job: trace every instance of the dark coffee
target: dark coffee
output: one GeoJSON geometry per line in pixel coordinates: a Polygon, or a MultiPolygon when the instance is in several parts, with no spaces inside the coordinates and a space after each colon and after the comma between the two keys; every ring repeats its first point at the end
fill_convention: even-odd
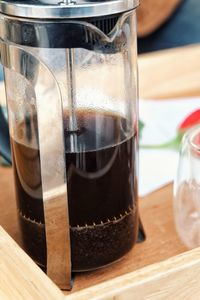
{"type": "MultiPolygon", "coordinates": [[[[120,258],[131,249],[136,240],[138,229],[137,194],[137,168],[135,158],[137,154],[137,144],[135,134],[126,138],[127,126],[125,119],[118,115],[106,114],[100,112],[84,110],[76,113],[79,130],[75,133],[69,133],[68,127],[68,120],[66,116],[65,123],[66,165],[69,208],[72,261],[72,268],[77,271],[97,268],[110,263],[120,258]],[[75,152],[71,152],[72,147],[75,152]]],[[[16,141],[12,138],[13,162],[15,174],[17,200],[25,248],[29,255],[42,267],[46,268],[46,248],[42,194],[39,150],[16,141]]],[[[31,124],[34,120],[19,125],[18,132],[30,136],[31,124]]]]}

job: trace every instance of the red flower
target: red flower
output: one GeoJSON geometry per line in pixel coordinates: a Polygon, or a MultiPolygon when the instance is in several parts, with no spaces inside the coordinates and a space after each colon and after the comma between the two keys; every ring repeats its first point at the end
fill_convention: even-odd
{"type": "MultiPolygon", "coordinates": [[[[176,136],[171,140],[168,142],[163,144],[151,145],[140,145],[141,148],[156,149],[174,148],[175,149],[179,148],[180,144],[180,143],[185,132],[189,129],[198,124],[200,124],[200,109],[197,109],[191,113],[178,125],[177,130],[176,136]]],[[[198,135],[198,145],[200,145],[200,135],[198,135]]]]}
{"type": "Polygon", "coordinates": [[[200,109],[198,109],[188,115],[181,123],[180,125],[179,123],[178,130],[176,131],[183,132],[184,132],[190,128],[198,124],[200,124],[200,109]]]}

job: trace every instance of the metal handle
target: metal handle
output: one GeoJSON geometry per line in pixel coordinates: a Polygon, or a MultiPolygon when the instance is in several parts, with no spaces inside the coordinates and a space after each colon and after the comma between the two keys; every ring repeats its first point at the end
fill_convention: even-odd
{"type": "Polygon", "coordinates": [[[46,237],[47,253],[47,274],[61,289],[71,289],[71,253],[68,203],[67,184],[65,162],[65,147],[63,129],[63,105],[58,87],[55,79],[52,74],[45,65],[38,61],[38,59],[31,54],[18,47],[1,41],[1,58],[4,66],[20,74],[31,82],[25,66],[27,66],[29,60],[31,60],[33,67],[38,66],[39,70],[34,82],[34,88],[36,96],[38,127],[38,138],[40,154],[41,169],[42,187],[46,237]],[[43,91],[40,84],[44,76],[48,81],[48,87],[44,86],[43,91]],[[52,128],[51,136],[46,137],[46,128],[52,128]],[[44,116],[44,112],[47,107],[51,113],[48,118],[44,116]],[[50,140],[52,145],[56,145],[56,151],[48,145],[50,140]],[[48,104],[43,93],[48,93],[48,104]]]}

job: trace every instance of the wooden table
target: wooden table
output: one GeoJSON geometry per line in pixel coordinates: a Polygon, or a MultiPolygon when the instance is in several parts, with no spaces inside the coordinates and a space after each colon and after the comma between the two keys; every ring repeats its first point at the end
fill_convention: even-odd
{"type": "MultiPolygon", "coordinates": [[[[161,189],[154,192],[145,197],[140,199],[140,210],[141,216],[147,236],[147,240],[141,244],[137,244],[132,251],[119,262],[111,266],[97,271],[80,274],[76,276],[72,294],[77,291],[84,289],[128,273],[148,265],[159,262],[186,251],[185,247],[180,241],[176,234],[173,221],[172,202],[172,183],[161,189]]],[[[143,98],[163,98],[193,95],[200,96],[200,46],[193,46],[178,49],[165,51],[144,55],[139,58],[140,84],[140,96],[143,98]]],[[[0,167],[0,224],[21,246],[21,241],[19,229],[17,221],[12,172],[11,168],[6,168],[0,167]]],[[[76,298],[70,297],[68,299],[79,299],[77,294],[76,298]]],[[[83,299],[88,299],[82,295],[83,299]]]]}

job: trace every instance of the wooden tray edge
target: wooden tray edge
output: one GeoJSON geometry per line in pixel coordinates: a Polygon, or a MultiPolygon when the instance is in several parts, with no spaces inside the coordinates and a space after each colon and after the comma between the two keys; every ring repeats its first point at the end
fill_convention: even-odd
{"type": "Polygon", "coordinates": [[[0,225],[0,299],[9,300],[13,299],[18,300],[32,300],[30,299],[39,300],[64,300],[64,295],[61,291],[45,274],[33,261],[17,244],[6,232],[0,225]]]}
{"type": "Polygon", "coordinates": [[[127,300],[132,299],[136,300],[147,299],[200,299],[200,247],[183,253],[161,262],[153,264],[138,270],[91,287],[65,296],[59,289],[40,269],[31,259],[4,230],[0,226],[0,298],[5,300],[12,299],[19,300],[23,299],[46,300],[86,300],[90,299],[103,300],[127,300]]]}
{"type": "Polygon", "coordinates": [[[90,299],[113,300],[122,300],[135,299],[133,300],[152,299],[200,299],[200,279],[199,275],[200,271],[200,248],[196,248],[161,262],[153,264],[138,270],[122,276],[117,277],[111,280],[105,282],[69,295],[65,296],[65,300],[86,300],[90,299]]]}

